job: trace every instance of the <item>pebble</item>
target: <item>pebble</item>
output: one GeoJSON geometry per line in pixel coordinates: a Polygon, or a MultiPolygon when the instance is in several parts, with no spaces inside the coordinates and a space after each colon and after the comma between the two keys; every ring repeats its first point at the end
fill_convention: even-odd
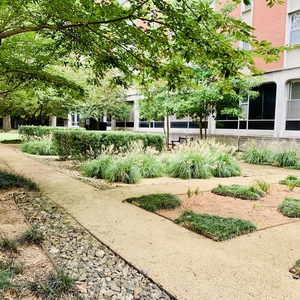
{"type": "Polygon", "coordinates": [[[146,277],[149,271],[146,268],[139,271],[128,264],[99,241],[73,219],[61,208],[53,203],[43,194],[29,193],[23,194],[16,193],[14,198],[16,203],[32,227],[34,224],[43,232],[45,239],[43,243],[45,247],[57,265],[63,268],[76,282],[79,287],[80,296],[84,299],[98,299],[127,300],[140,299],[151,300],[158,299],[164,300],[177,299],[146,277]]]}

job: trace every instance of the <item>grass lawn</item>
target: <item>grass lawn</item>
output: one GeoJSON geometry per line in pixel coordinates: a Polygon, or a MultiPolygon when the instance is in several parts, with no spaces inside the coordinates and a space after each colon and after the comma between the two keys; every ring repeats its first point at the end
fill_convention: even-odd
{"type": "Polygon", "coordinates": [[[11,131],[7,133],[1,132],[0,133],[0,141],[9,140],[16,140],[20,139],[20,137],[17,131],[11,131]]]}

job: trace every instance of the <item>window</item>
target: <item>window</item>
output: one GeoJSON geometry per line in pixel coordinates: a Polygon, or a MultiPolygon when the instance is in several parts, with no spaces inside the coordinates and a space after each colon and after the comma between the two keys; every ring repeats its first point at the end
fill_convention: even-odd
{"type": "Polygon", "coordinates": [[[248,10],[252,8],[252,0],[250,0],[250,4],[246,5],[245,3],[244,7],[244,10],[248,10]]]}
{"type": "Polygon", "coordinates": [[[242,48],[245,50],[250,50],[250,46],[249,42],[242,42],[242,48]]]}
{"type": "Polygon", "coordinates": [[[287,103],[287,120],[300,120],[300,81],[294,81],[289,83],[289,95],[287,103]]]}
{"type": "Polygon", "coordinates": [[[290,45],[300,44],[300,12],[296,12],[296,13],[291,14],[291,18],[290,35],[290,45]]]}
{"type": "Polygon", "coordinates": [[[79,126],[79,115],[75,114],[76,115],[71,115],[71,125],[74,126],[79,126]]]}

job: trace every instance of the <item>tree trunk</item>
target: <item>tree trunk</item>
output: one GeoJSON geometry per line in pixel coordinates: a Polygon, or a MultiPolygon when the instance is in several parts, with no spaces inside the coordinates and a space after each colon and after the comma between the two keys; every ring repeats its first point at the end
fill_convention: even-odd
{"type": "Polygon", "coordinates": [[[199,127],[200,135],[200,139],[203,139],[202,126],[202,117],[200,117],[199,122],[199,127]]]}
{"type": "Polygon", "coordinates": [[[169,128],[169,117],[167,114],[166,119],[166,125],[165,123],[166,129],[166,146],[168,150],[169,144],[169,139],[170,141],[169,134],[170,134],[169,131],[170,131],[169,128]]]}
{"type": "Polygon", "coordinates": [[[8,116],[4,116],[3,119],[3,128],[2,128],[4,132],[7,132],[12,130],[11,123],[11,118],[9,114],[8,116]]]}
{"type": "Polygon", "coordinates": [[[207,119],[205,116],[204,120],[204,124],[205,136],[205,141],[207,138],[207,119]]]}

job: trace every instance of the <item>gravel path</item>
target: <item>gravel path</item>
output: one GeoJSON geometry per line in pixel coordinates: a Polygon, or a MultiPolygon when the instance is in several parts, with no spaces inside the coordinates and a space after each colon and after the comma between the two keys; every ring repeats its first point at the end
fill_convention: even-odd
{"type": "Polygon", "coordinates": [[[45,195],[34,193],[20,193],[14,195],[14,199],[19,208],[30,224],[37,227],[43,234],[45,238],[43,243],[56,265],[62,268],[75,280],[82,298],[87,299],[127,300],[136,299],[143,299],[147,300],[162,299],[176,299],[148,278],[146,277],[148,270],[143,270],[139,271],[102,243],[100,242],[75,220],[62,209],[49,200],[45,195]]]}

